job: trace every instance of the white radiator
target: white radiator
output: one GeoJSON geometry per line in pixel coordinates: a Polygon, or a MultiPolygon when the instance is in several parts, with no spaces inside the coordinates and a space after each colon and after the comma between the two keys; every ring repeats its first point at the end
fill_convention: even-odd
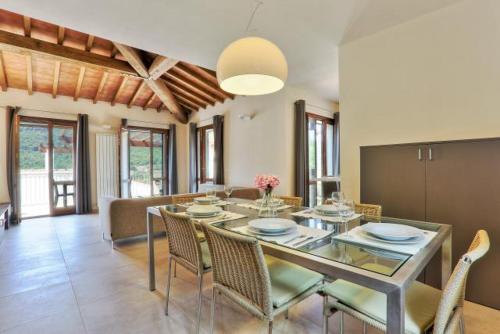
{"type": "Polygon", "coordinates": [[[98,202],[103,197],[109,196],[118,197],[119,193],[118,188],[119,184],[118,177],[118,139],[116,134],[110,133],[96,133],[96,155],[97,177],[97,192],[98,202]]]}

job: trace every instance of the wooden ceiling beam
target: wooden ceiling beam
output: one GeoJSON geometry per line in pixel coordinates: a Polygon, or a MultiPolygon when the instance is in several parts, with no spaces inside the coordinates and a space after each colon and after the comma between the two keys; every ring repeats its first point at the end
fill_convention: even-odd
{"type": "Polygon", "coordinates": [[[137,73],[127,62],[88,52],[60,45],[22,36],[4,31],[0,31],[0,50],[23,54],[32,54],[54,60],[54,56],[58,60],[75,63],[81,66],[91,67],[102,70],[103,68],[108,70],[131,76],[137,76],[137,73]]]}
{"type": "Polygon", "coordinates": [[[82,85],[84,78],[86,68],[83,66],[81,66],[80,69],[79,75],[76,86],[74,96],[74,101],[77,101],[80,95],[82,85]]]}
{"type": "Polygon", "coordinates": [[[29,37],[31,37],[31,18],[26,16],[23,16],[23,22],[24,32],[24,36],[29,37]]]}
{"type": "Polygon", "coordinates": [[[122,80],[119,87],[115,93],[111,102],[111,104],[113,107],[116,103],[117,98],[120,96],[123,91],[127,83],[128,79],[129,78],[125,76],[121,78],[123,79],[122,80]]]}
{"type": "Polygon", "coordinates": [[[209,99],[187,88],[183,87],[172,81],[166,81],[167,86],[175,93],[180,92],[188,96],[192,99],[205,106],[205,108],[207,104],[214,105],[216,100],[214,99],[209,99]]]}
{"type": "Polygon", "coordinates": [[[178,99],[181,98],[186,101],[188,101],[194,106],[196,106],[196,110],[200,109],[200,108],[204,109],[207,105],[206,104],[202,104],[194,100],[188,96],[181,92],[175,92],[174,90],[174,94],[178,99]]]}
{"type": "Polygon", "coordinates": [[[65,27],[59,26],[58,25],[58,30],[57,41],[59,45],[63,45],[63,44],[65,37],[65,27]]]}
{"type": "Polygon", "coordinates": [[[172,71],[168,71],[170,72],[165,73],[164,77],[168,78],[167,82],[171,82],[176,84],[180,87],[182,87],[196,93],[201,96],[206,100],[214,102],[218,101],[222,103],[225,99],[221,97],[206,91],[203,88],[189,80],[186,80],[172,73],[172,71]]]}
{"type": "Polygon", "coordinates": [[[103,71],[103,74],[100,80],[99,85],[93,100],[93,103],[96,104],[101,93],[104,87],[106,82],[109,75],[110,74],[106,71],[103,71]]]}
{"type": "Polygon", "coordinates": [[[161,77],[164,73],[168,71],[178,63],[179,61],[175,59],[162,56],[156,56],[148,70],[150,79],[155,80],[161,77]]]}
{"type": "Polygon", "coordinates": [[[27,86],[28,94],[31,95],[33,94],[33,80],[32,61],[32,56],[30,55],[26,55],[26,67],[27,71],[26,72],[27,86]]]}
{"type": "Polygon", "coordinates": [[[91,35],[88,35],[88,38],[87,38],[85,50],[89,52],[90,52],[93,46],[94,42],[95,36],[91,35]]]}
{"type": "Polygon", "coordinates": [[[224,92],[233,100],[235,95],[224,91],[219,87],[219,84],[215,72],[195,65],[185,62],[181,62],[181,64],[202,78],[208,81],[217,86],[224,92]]]}
{"type": "Polygon", "coordinates": [[[131,108],[136,101],[136,100],[139,96],[143,89],[146,85],[144,80],[141,80],[140,84],[139,85],[135,91],[132,97],[127,105],[128,108],[131,108]]]}
{"type": "Polygon", "coordinates": [[[59,61],[55,61],[54,72],[53,78],[52,93],[52,97],[55,98],[56,98],[58,90],[59,81],[60,73],[60,68],[61,62],[59,61]]]}
{"type": "Polygon", "coordinates": [[[146,110],[151,103],[152,103],[156,96],[154,92],[153,92],[146,102],[143,107],[143,110],[146,110]]]}
{"type": "Polygon", "coordinates": [[[115,58],[118,53],[118,50],[114,44],[111,50],[110,56],[111,58],[115,58]]]}
{"type": "Polygon", "coordinates": [[[191,102],[179,96],[178,99],[180,104],[189,109],[190,110],[194,111],[198,111],[198,107],[191,102]]]}
{"type": "Polygon", "coordinates": [[[199,76],[193,71],[182,64],[178,64],[177,66],[173,68],[170,72],[174,72],[175,74],[191,81],[197,84],[204,89],[210,92],[223,98],[223,99],[227,98],[231,98],[230,94],[222,90],[217,84],[215,84],[209,80],[203,79],[199,76]]]}
{"type": "Polygon", "coordinates": [[[149,80],[150,77],[149,72],[137,51],[131,47],[117,43],[114,43],[116,47],[122,55],[136,71],[140,76],[147,80],[146,83],[166,106],[168,110],[172,112],[177,119],[182,123],[187,123],[187,116],[177,102],[173,94],[163,81],[159,79],[155,80],[149,80]]]}
{"type": "Polygon", "coordinates": [[[163,102],[161,102],[159,106],[157,108],[157,112],[161,112],[163,106],[164,107],[165,106],[163,102]]]}
{"type": "Polygon", "coordinates": [[[8,87],[7,80],[5,72],[5,68],[3,58],[3,53],[0,49],[0,83],[2,90],[2,91],[6,91],[8,87]]]}

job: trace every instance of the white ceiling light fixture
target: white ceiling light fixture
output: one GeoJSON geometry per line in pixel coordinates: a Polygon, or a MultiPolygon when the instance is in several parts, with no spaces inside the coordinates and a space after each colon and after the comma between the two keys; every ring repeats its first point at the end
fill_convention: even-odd
{"type": "MultiPolygon", "coordinates": [[[[281,50],[273,43],[263,38],[257,37],[246,37],[235,41],[225,48],[219,57],[217,64],[217,77],[220,87],[227,92],[238,95],[263,95],[273,93],[283,88],[288,74],[288,65],[285,57],[281,50]]],[[[257,10],[264,2],[258,1],[249,21],[246,29],[247,33],[250,25],[257,10]]]]}

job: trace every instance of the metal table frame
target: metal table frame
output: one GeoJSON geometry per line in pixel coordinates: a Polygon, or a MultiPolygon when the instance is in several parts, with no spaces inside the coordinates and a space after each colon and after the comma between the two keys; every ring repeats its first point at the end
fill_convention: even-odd
{"type": "MultiPolygon", "coordinates": [[[[275,257],[297,264],[330,277],[346,280],[386,294],[387,298],[387,333],[404,333],[405,305],[405,291],[421,272],[441,247],[442,261],[441,267],[442,275],[441,285],[443,289],[451,274],[452,266],[452,251],[451,244],[452,236],[451,225],[439,224],[440,228],[437,234],[423,250],[408,259],[392,276],[387,276],[299,251],[286,247],[263,241],[259,241],[264,252],[275,257]]],[[[158,207],[149,207],[147,211],[147,231],[149,271],[149,288],[152,292],[156,289],[155,272],[153,216],[161,216],[158,207]]]]}

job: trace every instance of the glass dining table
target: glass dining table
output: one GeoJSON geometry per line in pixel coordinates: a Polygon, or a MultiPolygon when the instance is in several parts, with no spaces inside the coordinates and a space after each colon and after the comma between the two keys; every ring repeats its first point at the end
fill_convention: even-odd
{"type": "MultiPolygon", "coordinates": [[[[333,223],[324,219],[298,216],[293,214],[308,208],[298,207],[291,207],[278,212],[278,217],[294,220],[298,225],[311,229],[321,230],[323,237],[315,238],[312,242],[294,243],[279,244],[253,234],[251,235],[259,239],[264,253],[294,263],[323,274],[330,279],[343,279],[383,293],[387,295],[387,333],[404,333],[404,321],[405,291],[418,276],[436,253],[441,250],[442,255],[441,274],[443,288],[451,273],[451,241],[452,233],[450,225],[384,217],[379,219],[360,217],[349,221],[347,226],[350,230],[369,222],[381,222],[414,226],[422,230],[434,232],[433,237],[424,247],[414,254],[384,249],[371,245],[361,244],[353,240],[337,238],[344,230],[345,225],[341,223],[333,223]]],[[[245,228],[250,220],[258,218],[258,211],[237,204],[249,203],[248,200],[232,198],[230,204],[222,206],[224,211],[239,214],[239,218],[231,220],[215,221],[211,225],[235,233],[250,234],[245,228]]],[[[149,254],[149,287],[151,291],[155,290],[155,272],[154,249],[153,216],[160,216],[159,207],[149,207],[147,211],[147,230],[149,254]]],[[[184,212],[186,207],[179,205],[166,205],[166,209],[175,212],[184,212]]]]}

